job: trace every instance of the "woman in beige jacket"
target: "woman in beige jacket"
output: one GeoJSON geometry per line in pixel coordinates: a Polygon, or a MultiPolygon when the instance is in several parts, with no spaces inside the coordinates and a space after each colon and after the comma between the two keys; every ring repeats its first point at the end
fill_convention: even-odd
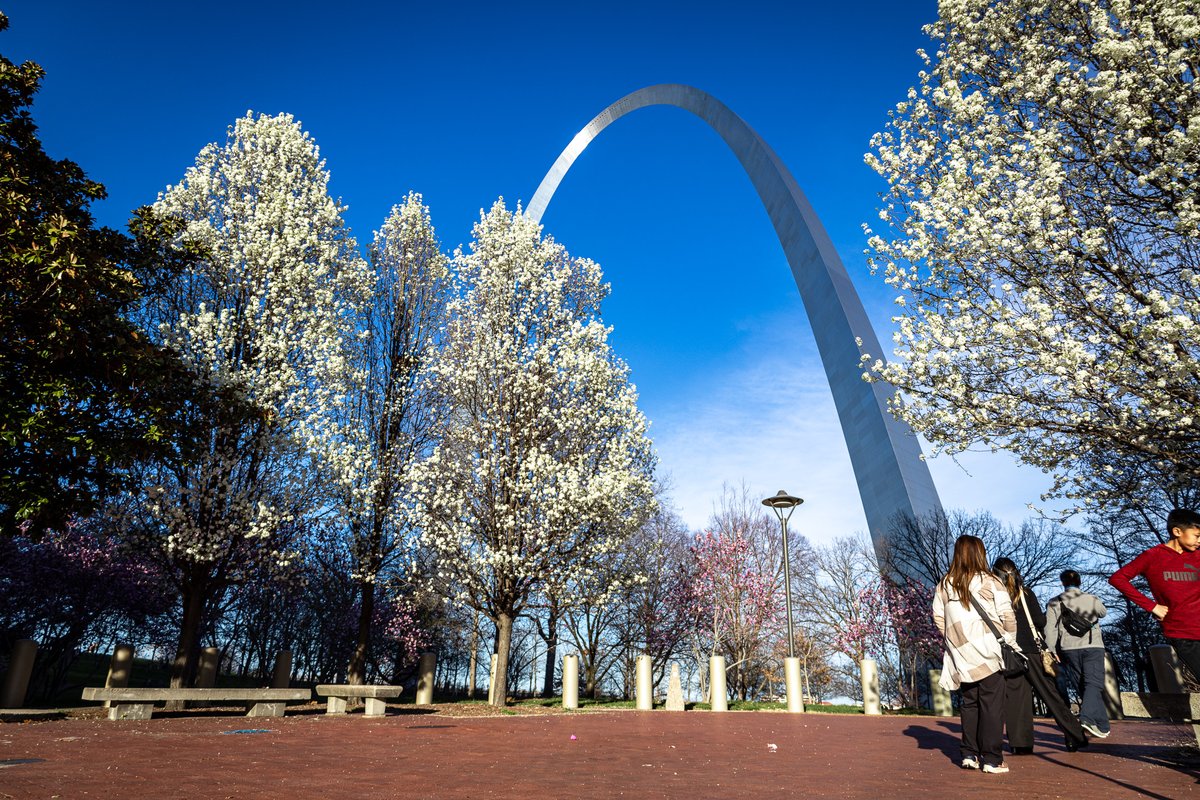
{"type": "Polygon", "coordinates": [[[1009,770],[1003,762],[1003,711],[1006,685],[1000,643],[977,611],[972,596],[1011,645],[1015,645],[1016,622],[1009,596],[1003,584],[991,574],[984,545],[979,537],[964,535],[957,539],[950,568],[935,590],[932,612],[935,624],[943,634],[945,651],[940,685],[947,690],[959,689],[961,697],[960,709],[962,728],[962,767],[969,769],[981,769],[986,773],[1003,773],[1009,770]]]}

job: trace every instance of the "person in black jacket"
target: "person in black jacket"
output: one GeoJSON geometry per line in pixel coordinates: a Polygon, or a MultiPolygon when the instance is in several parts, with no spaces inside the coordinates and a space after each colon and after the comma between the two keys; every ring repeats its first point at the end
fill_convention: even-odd
{"type": "Polygon", "coordinates": [[[1012,602],[1017,623],[1017,645],[1028,659],[1029,667],[1023,674],[1006,678],[1007,684],[1004,710],[1005,724],[1009,745],[1014,755],[1032,754],[1033,750],[1033,708],[1032,696],[1035,692],[1049,710],[1064,734],[1066,750],[1073,751],[1087,746],[1087,739],[1078,719],[1073,715],[1056,688],[1054,679],[1043,670],[1041,657],[1040,632],[1045,626],[1045,616],[1037,599],[1023,583],[1019,570],[1010,558],[998,558],[993,565],[993,574],[1004,583],[1012,602]]]}

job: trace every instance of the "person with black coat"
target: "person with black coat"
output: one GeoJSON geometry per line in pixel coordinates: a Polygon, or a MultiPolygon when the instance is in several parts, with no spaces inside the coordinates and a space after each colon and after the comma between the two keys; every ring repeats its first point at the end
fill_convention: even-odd
{"type": "Polygon", "coordinates": [[[993,574],[1004,583],[1012,603],[1017,623],[1016,639],[1019,648],[1027,658],[1029,667],[1024,673],[1006,678],[1007,683],[1004,708],[1005,726],[1010,748],[1014,755],[1024,755],[1033,753],[1033,695],[1035,692],[1046,706],[1064,734],[1066,750],[1073,751],[1087,746],[1087,739],[1079,721],[1071,711],[1056,688],[1054,678],[1045,672],[1041,655],[1040,632],[1045,626],[1045,616],[1037,599],[1023,583],[1019,570],[1010,558],[998,558],[993,565],[993,574]]]}

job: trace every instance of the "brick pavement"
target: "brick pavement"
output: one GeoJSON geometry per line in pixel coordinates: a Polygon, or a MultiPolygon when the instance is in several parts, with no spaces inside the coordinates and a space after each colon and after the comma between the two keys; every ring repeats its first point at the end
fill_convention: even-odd
{"type": "Polygon", "coordinates": [[[930,795],[978,798],[1151,798],[1169,800],[1200,795],[1200,750],[1185,744],[1190,728],[1152,722],[1116,722],[1112,737],[1076,754],[1063,751],[1056,731],[1042,722],[1037,727],[1037,753],[1009,759],[1010,775],[987,775],[957,768],[957,719],[756,713],[589,712],[569,715],[463,718],[407,713],[391,713],[384,718],[328,717],[313,712],[258,719],[200,713],[143,721],[110,722],[99,718],[0,724],[0,798],[396,798],[788,798],[918,798],[930,795]],[[266,733],[232,733],[249,729],[266,733]]]}

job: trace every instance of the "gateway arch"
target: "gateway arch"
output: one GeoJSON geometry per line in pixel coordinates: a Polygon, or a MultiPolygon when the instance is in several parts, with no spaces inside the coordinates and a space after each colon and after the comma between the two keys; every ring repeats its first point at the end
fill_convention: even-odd
{"type": "Polygon", "coordinates": [[[889,525],[897,513],[919,517],[942,507],[915,435],[886,411],[888,388],[862,380],[859,341],[869,354],[884,353],[857,293],[824,228],[787,167],[753,129],[717,99],[696,88],[678,84],[658,84],[628,94],[599,113],[572,140],[543,179],[527,208],[527,215],[540,222],[555,191],[577,157],[609,125],[629,113],[646,106],[671,105],[693,113],[715,130],[737,157],[765,206],[792,270],[833,395],[871,535],[877,550],[888,534],[889,525]]]}

